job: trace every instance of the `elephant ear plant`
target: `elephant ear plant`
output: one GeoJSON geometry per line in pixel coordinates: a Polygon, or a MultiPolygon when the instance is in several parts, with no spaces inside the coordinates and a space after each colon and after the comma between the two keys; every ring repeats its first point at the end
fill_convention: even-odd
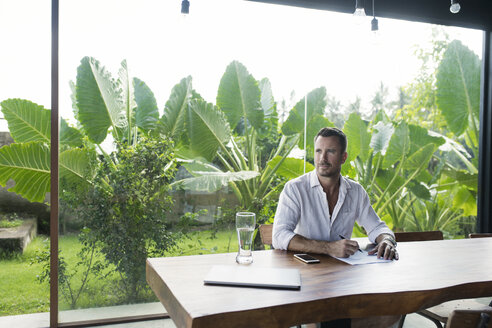
{"type": "MultiPolygon", "coordinates": [[[[94,58],[85,57],[78,68],[76,82],[72,84],[74,113],[78,128],[72,127],[62,117],[60,125],[60,199],[73,207],[85,225],[84,241],[101,249],[107,261],[115,265],[122,277],[126,299],[139,300],[144,284],[144,260],[149,255],[163,252],[173,245],[174,236],[170,233],[166,215],[172,202],[166,194],[170,182],[174,177],[175,167],[171,141],[159,135],[157,123],[159,119],[157,104],[152,93],[145,83],[136,78],[129,78],[126,62],[122,61],[117,80],[94,58]],[[110,134],[117,149],[108,154],[101,146],[110,134]],[[95,208],[101,209],[97,215],[93,212],[95,208]]],[[[1,102],[1,108],[15,143],[0,148],[0,184],[4,186],[10,178],[16,183],[10,190],[31,201],[43,202],[50,188],[50,110],[27,100],[9,99],[1,102]]]]}
{"type": "MultiPolygon", "coordinates": [[[[294,123],[287,133],[279,134],[276,107],[269,80],[265,79],[258,81],[249,73],[243,64],[233,60],[227,67],[220,81],[215,105],[204,100],[192,87],[192,77],[183,78],[173,89],[169,100],[166,104],[164,114],[160,122],[161,132],[174,138],[177,149],[176,153],[182,164],[193,176],[173,183],[187,189],[212,192],[228,186],[233,190],[241,207],[258,213],[268,201],[274,201],[276,194],[277,172],[290,172],[297,176],[303,173],[302,160],[293,158],[287,159],[292,150],[298,143],[304,127],[294,123]]],[[[315,91],[316,101],[311,96],[309,116],[322,112],[324,88],[315,91]]],[[[267,218],[259,218],[262,223],[267,218]]]]}

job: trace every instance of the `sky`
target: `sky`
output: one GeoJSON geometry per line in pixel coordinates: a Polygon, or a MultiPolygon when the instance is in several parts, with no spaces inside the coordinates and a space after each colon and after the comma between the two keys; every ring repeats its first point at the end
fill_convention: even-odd
{"type": "MultiPolygon", "coordinates": [[[[74,124],[70,95],[69,80],[75,80],[77,67],[84,56],[96,57],[115,77],[122,59],[127,59],[130,74],[146,82],[154,93],[161,113],[173,86],[188,75],[192,75],[194,88],[208,101],[214,103],[220,79],[227,65],[234,60],[241,61],[258,81],[267,76],[271,82],[275,100],[290,99],[291,91],[295,91],[294,104],[313,88],[325,86],[328,94],[347,104],[360,96],[364,105],[368,105],[381,81],[394,93],[398,87],[407,84],[415,78],[420,64],[414,53],[416,45],[427,47],[433,25],[379,18],[379,35],[375,38],[370,30],[370,16],[359,25],[352,15],[237,0],[190,0],[190,15],[180,14],[180,0],[60,0],[60,115],[74,124]]],[[[0,0],[0,101],[15,97],[28,99],[50,109],[50,38],[51,0],[0,0]]],[[[451,37],[460,39],[480,56],[482,51],[482,32],[463,28],[445,28],[451,37]]],[[[0,119],[0,130],[5,130],[5,122],[0,119]]]]}

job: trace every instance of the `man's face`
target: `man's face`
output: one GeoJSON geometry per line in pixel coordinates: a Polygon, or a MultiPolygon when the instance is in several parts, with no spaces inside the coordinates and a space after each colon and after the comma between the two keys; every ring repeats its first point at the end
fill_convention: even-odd
{"type": "Polygon", "coordinates": [[[341,166],[345,161],[347,157],[347,152],[343,152],[338,137],[334,136],[326,137],[321,137],[321,136],[316,139],[314,146],[315,150],[314,159],[317,175],[321,177],[336,177],[340,174],[341,166]]]}

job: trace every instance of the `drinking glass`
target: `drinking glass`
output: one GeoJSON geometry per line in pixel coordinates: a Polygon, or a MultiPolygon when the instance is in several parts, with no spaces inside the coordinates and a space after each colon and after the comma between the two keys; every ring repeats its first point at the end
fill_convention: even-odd
{"type": "Polygon", "coordinates": [[[253,262],[252,251],[253,234],[255,229],[256,221],[255,213],[247,212],[237,212],[236,215],[236,227],[238,238],[238,242],[239,246],[238,253],[236,257],[236,262],[240,264],[249,264],[253,262]]]}

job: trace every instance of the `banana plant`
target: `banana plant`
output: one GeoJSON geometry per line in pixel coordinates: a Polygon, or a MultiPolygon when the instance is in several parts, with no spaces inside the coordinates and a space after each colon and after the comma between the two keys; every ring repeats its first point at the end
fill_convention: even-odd
{"type": "MultiPolygon", "coordinates": [[[[114,79],[104,67],[94,58],[85,57],[78,68],[76,82],[72,83],[75,118],[80,129],[71,126],[61,117],[60,122],[60,153],[59,158],[60,178],[69,182],[90,184],[93,178],[93,166],[97,158],[95,148],[99,148],[111,164],[111,159],[100,146],[110,132],[117,144],[125,142],[132,144],[138,143],[138,133],[149,134],[159,130],[157,123],[159,116],[156,102],[152,93],[145,83],[136,78],[131,79],[128,74],[126,60],[122,62],[118,79],[114,79]]],[[[30,201],[43,202],[50,189],[50,121],[51,111],[42,106],[24,99],[8,99],[1,102],[1,109],[8,124],[10,133],[15,143],[0,148],[0,184],[5,187],[8,180],[13,179],[16,185],[9,189],[30,201]]]]}

